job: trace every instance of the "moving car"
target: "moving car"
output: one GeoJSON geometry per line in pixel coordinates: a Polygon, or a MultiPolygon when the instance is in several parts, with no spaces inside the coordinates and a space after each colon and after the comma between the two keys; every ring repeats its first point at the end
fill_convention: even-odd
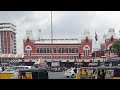
{"type": "MultiPolygon", "coordinates": [[[[75,74],[74,69],[76,68],[71,68],[65,71],[65,75],[68,79],[69,77],[74,78],[75,76],[75,74]]],[[[77,73],[80,69],[81,68],[77,68],[77,73]]]]}
{"type": "Polygon", "coordinates": [[[0,73],[2,71],[2,67],[0,67],[0,73]]]}

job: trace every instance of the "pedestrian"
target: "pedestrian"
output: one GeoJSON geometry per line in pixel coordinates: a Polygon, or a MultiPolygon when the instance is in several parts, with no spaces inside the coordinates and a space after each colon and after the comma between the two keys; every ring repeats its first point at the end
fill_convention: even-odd
{"type": "Polygon", "coordinates": [[[100,70],[98,70],[97,79],[101,79],[100,74],[100,70]]]}
{"type": "Polygon", "coordinates": [[[27,79],[26,73],[23,73],[22,75],[22,79],[27,79]]]}
{"type": "Polygon", "coordinates": [[[108,71],[107,71],[105,75],[105,79],[110,79],[110,75],[108,71]]]}
{"type": "Polygon", "coordinates": [[[11,79],[18,79],[19,75],[18,77],[19,73],[19,70],[17,68],[13,74],[11,79]]]}
{"type": "Polygon", "coordinates": [[[74,69],[75,75],[77,72],[77,68],[74,69]]]}
{"type": "Polygon", "coordinates": [[[105,74],[104,70],[102,70],[102,74],[100,75],[101,79],[105,79],[105,74]]]}
{"type": "Polygon", "coordinates": [[[85,76],[87,80],[88,78],[88,73],[86,69],[84,70],[85,72],[85,76]]]}

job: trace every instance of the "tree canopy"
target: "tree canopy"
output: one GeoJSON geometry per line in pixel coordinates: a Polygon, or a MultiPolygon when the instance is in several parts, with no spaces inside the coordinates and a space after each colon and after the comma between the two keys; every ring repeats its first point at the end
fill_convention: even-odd
{"type": "Polygon", "coordinates": [[[116,41],[115,41],[111,47],[110,46],[110,50],[113,50],[120,58],[120,39],[116,41]]]}

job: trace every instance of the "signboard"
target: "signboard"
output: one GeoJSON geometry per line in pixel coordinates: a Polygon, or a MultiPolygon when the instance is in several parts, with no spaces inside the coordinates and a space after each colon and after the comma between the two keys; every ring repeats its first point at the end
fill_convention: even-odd
{"type": "Polygon", "coordinates": [[[52,62],[51,65],[53,67],[60,66],[59,62],[52,62]]]}
{"type": "Polygon", "coordinates": [[[107,58],[110,60],[120,60],[120,57],[109,57],[111,58],[107,58]]]}

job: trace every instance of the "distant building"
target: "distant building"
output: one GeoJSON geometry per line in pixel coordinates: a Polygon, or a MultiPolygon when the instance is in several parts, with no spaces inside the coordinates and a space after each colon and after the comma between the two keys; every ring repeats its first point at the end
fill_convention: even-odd
{"type": "Polygon", "coordinates": [[[0,53],[3,54],[16,54],[17,53],[16,48],[16,26],[10,23],[0,23],[0,53]]]}
{"type": "Polygon", "coordinates": [[[87,66],[90,61],[92,58],[92,41],[89,30],[84,30],[83,36],[82,36],[80,41],[79,38],[73,39],[75,38],[69,39],[53,39],[53,56],[52,54],[52,50],[51,39],[42,39],[44,38],[40,37],[41,33],[41,31],[40,29],[38,33],[39,35],[38,40],[34,40],[33,36],[32,31],[27,31],[25,37],[23,41],[24,49],[24,62],[28,63],[29,64],[31,63],[32,64],[38,60],[39,58],[40,57],[46,61],[49,66],[51,66],[52,59],[52,57],[54,61],[56,61],[60,62],[60,65],[63,66],[74,67],[74,63],[76,63],[79,59],[79,62],[83,63],[83,65],[87,66]],[[80,56],[80,60],[79,58],[80,56]]]}

